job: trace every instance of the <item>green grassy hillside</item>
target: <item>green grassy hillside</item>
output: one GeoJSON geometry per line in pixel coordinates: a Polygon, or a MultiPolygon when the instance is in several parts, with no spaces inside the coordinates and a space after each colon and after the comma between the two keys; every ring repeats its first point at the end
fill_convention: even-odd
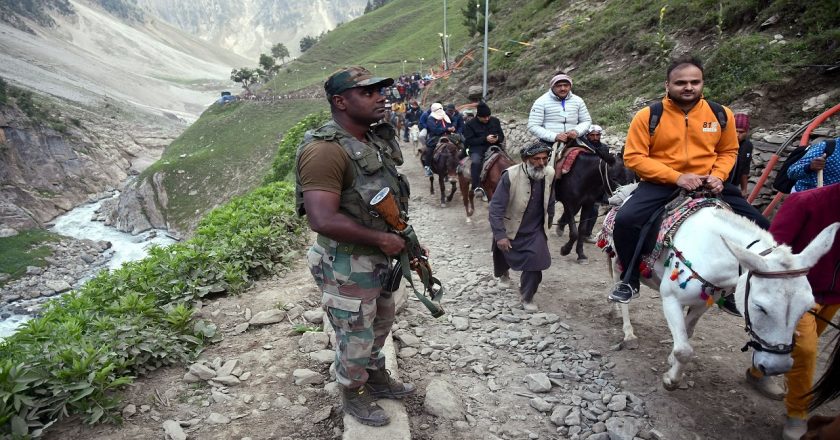
{"type": "MultiPolygon", "coordinates": [[[[772,124],[803,118],[801,104],[805,99],[840,87],[840,77],[825,68],[840,61],[840,11],[835,0],[800,2],[793,0],[613,0],[606,2],[577,2],[558,0],[498,0],[497,26],[489,35],[490,46],[497,48],[489,57],[490,84],[494,89],[493,104],[496,108],[525,113],[535,98],[546,90],[548,78],[558,70],[567,70],[575,80],[574,91],[585,98],[597,121],[603,125],[626,126],[632,113],[642,102],[663,95],[665,66],[670,57],[688,52],[698,55],[706,62],[707,96],[722,103],[750,110],[756,122],[772,124]]],[[[467,84],[481,84],[480,55],[476,63],[445,81],[439,81],[434,90],[436,96],[446,96],[464,89],[467,84]]],[[[478,49],[482,42],[476,38],[467,44],[478,49]]]]}
{"type": "MultiPolygon", "coordinates": [[[[275,90],[295,90],[315,84],[322,84],[327,76],[342,66],[361,64],[380,75],[397,76],[404,72],[412,72],[442,63],[439,33],[443,33],[443,2],[439,0],[433,1],[393,0],[381,8],[342,25],[328,33],[313,47],[296,60],[288,64],[269,85],[275,90]]],[[[450,58],[454,57],[469,39],[466,29],[461,23],[463,18],[460,12],[467,0],[449,0],[447,4],[447,32],[450,36],[450,58]]]]}
{"type": "Polygon", "coordinates": [[[261,183],[270,167],[280,140],[285,132],[307,114],[326,109],[326,102],[321,100],[285,100],[272,103],[264,102],[241,101],[220,106],[215,104],[203,113],[200,118],[167,148],[160,160],[144,171],[140,178],[144,179],[160,172],[165,173],[164,185],[168,196],[167,220],[181,230],[190,230],[205,212],[234,196],[252,189],[261,183]]]}

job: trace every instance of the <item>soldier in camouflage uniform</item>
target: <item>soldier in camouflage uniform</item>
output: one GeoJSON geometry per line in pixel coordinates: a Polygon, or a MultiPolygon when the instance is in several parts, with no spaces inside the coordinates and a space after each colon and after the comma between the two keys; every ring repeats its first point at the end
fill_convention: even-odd
{"type": "Polygon", "coordinates": [[[336,333],[336,377],[341,387],[344,411],[366,425],[379,426],[390,423],[387,415],[374,398],[400,398],[415,392],[415,386],[392,378],[387,370],[381,349],[394,321],[395,309],[394,299],[386,287],[392,266],[392,257],[400,254],[405,248],[404,238],[392,232],[384,221],[371,213],[369,202],[380,189],[388,186],[395,195],[402,213],[406,213],[409,191],[407,182],[395,168],[402,163],[402,156],[394,128],[388,123],[373,125],[385,115],[385,99],[380,90],[393,84],[393,79],[375,77],[366,69],[356,66],[340,70],[330,76],[324,85],[333,119],[321,127],[307,133],[296,154],[296,193],[298,214],[307,215],[310,227],[319,235],[307,254],[307,263],[322,294],[323,307],[336,333]]]}

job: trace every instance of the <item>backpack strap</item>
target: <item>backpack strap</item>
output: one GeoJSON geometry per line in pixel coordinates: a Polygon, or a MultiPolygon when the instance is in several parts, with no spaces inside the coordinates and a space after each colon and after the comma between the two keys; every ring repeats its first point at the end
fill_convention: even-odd
{"type": "MultiPolygon", "coordinates": [[[[649,134],[652,138],[659,123],[664,109],[661,101],[657,101],[649,106],[650,110],[649,125],[649,134]]],[[[723,106],[713,101],[707,99],[706,101],[712,110],[721,128],[721,133],[727,128],[728,119],[725,110],[723,106]]]]}
{"type": "Polygon", "coordinates": [[[707,99],[706,101],[712,110],[721,128],[721,132],[726,131],[728,119],[725,111],[723,106],[713,101],[707,99]]]}
{"type": "Polygon", "coordinates": [[[652,138],[661,119],[663,112],[663,105],[661,101],[657,101],[649,106],[650,110],[649,125],[649,134],[652,138]]]}

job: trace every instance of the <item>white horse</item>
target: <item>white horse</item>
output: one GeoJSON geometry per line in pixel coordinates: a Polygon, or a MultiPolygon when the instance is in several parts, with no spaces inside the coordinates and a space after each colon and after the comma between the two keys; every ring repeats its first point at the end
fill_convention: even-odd
{"type": "MultiPolygon", "coordinates": [[[[672,249],[665,248],[652,269],[652,278],[642,280],[645,285],[660,292],[664,312],[673,340],[673,348],[669,357],[670,369],[661,377],[666,390],[675,390],[683,378],[683,370],[694,354],[689,340],[701,315],[721,296],[735,291],[736,305],[745,318],[745,328],[751,340],[748,345],[756,350],[753,356],[753,364],[766,375],[782,374],[790,369],[793,361],[791,356],[793,332],[800,317],[815,304],[806,273],[831,247],[840,223],[832,224],[824,230],[799,254],[792,254],[790,247],[776,243],[769,232],[763,230],[749,220],[727,210],[706,206],[687,218],[673,236],[672,249]],[[680,260],[674,254],[677,250],[681,253],[682,261],[673,280],[675,262],[680,260]],[[692,279],[684,283],[691,274],[692,279]]],[[[636,339],[626,304],[620,304],[625,342],[634,345],[636,339]]],[[[617,281],[619,272],[616,261],[610,261],[610,272],[617,281]]]]}

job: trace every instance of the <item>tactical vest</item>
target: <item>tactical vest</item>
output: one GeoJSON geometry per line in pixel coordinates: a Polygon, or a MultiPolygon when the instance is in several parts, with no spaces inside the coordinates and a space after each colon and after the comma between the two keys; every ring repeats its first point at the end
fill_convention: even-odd
{"type": "Polygon", "coordinates": [[[348,133],[333,120],[320,127],[306,132],[303,140],[297,150],[295,162],[296,203],[298,215],[306,215],[298,170],[300,156],[305,147],[315,141],[320,140],[338,143],[348,155],[354,178],[352,186],[341,191],[339,211],[352,218],[364,226],[381,231],[388,231],[389,227],[370,207],[369,202],[383,187],[389,187],[395,196],[403,217],[407,216],[410,191],[407,180],[397,171],[396,166],[402,164],[403,156],[396,138],[396,131],[390,124],[384,123],[375,125],[366,134],[368,142],[361,142],[348,133]]]}

